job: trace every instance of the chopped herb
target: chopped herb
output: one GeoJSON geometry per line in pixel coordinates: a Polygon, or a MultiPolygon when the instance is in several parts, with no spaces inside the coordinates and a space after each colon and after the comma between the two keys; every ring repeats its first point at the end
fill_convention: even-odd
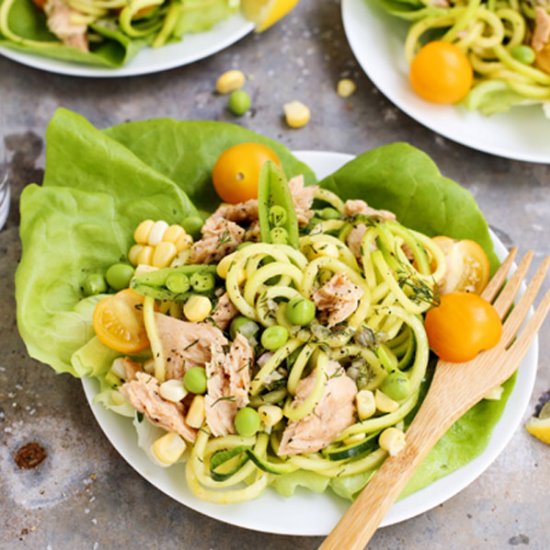
{"type": "Polygon", "coordinates": [[[233,402],[236,400],[235,396],[225,396],[219,398],[212,403],[212,407],[214,407],[218,402],[222,401],[226,401],[233,402]]]}
{"type": "Polygon", "coordinates": [[[184,347],[182,351],[186,351],[198,343],[199,343],[200,339],[196,339],[185,347],[184,347]]]}
{"type": "Polygon", "coordinates": [[[143,421],[144,415],[142,412],[138,412],[137,411],[136,416],[138,423],[141,423],[143,421]]]}

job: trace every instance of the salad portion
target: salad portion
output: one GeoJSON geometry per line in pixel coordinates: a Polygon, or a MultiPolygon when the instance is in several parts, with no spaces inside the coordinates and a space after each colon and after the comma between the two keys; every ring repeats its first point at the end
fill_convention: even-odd
{"type": "Polygon", "coordinates": [[[207,31],[232,15],[241,12],[257,24],[257,30],[262,30],[275,23],[296,5],[297,0],[194,0],[1,0],[0,5],[0,44],[8,47],[59,59],[109,67],[119,67],[125,65],[144,47],[158,48],[173,42],[181,41],[186,34],[207,31]]]}
{"type": "Polygon", "coordinates": [[[393,15],[411,22],[404,48],[406,58],[410,65],[410,83],[420,97],[436,103],[463,103],[468,109],[477,110],[487,115],[506,111],[517,105],[541,104],[545,109],[550,97],[550,9],[545,2],[477,0],[445,0],[423,1],[379,0],[382,7],[393,15]]]}
{"type": "MultiPolygon", "coordinates": [[[[269,485],[288,497],[300,485],[319,492],[328,488],[350,499],[365,485],[386,456],[406,448],[406,430],[428,386],[433,368],[431,347],[448,360],[462,361],[495,344],[501,326],[459,327],[453,320],[467,309],[491,307],[469,297],[483,289],[495,264],[485,223],[468,192],[441,176],[427,156],[402,143],[368,152],[317,184],[309,170],[280,145],[237,127],[223,124],[153,121],[125,124],[101,133],[75,115],[61,110],[49,126],[45,184],[25,189],[22,202],[23,257],[17,276],[18,327],[30,353],[58,370],[98,379],[97,403],[131,419],[141,447],[158,466],[180,468],[190,490],[201,499],[217,503],[236,503],[258,497],[269,485]],[[201,209],[214,202],[215,189],[225,201],[205,215],[194,207],[184,189],[201,209]],[[97,162],[109,150],[109,163],[97,162]]],[[[424,463],[409,489],[414,491],[464,464],[483,450],[511,389],[507,383],[460,419],[424,463]]]]}

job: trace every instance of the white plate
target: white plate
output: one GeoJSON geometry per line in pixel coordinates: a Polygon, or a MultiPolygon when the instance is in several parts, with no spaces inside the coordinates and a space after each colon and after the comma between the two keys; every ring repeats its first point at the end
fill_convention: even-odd
{"type": "Polygon", "coordinates": [[[418,97],[409,86],[407,64],[404,53],[404,44],[408,23],[383,11],[374,0],[342,0],[342,11],[345,31],[350,45],[359,63],[372,81],[387,98],[408,115],[430,129],[452,140],[475,149],[503,157],[531,162],[550,163],[550,121],[544,116],[541,106],[519,106],[506,113],[486,117],[476,112],[471,112],[462,107],[438,105],[427,102],[418,97]]]}
{"type": "MultiPolygon", "coordinates": [[[[94,415],[106,436],[126,461],[143,477],[156,487],[177,501],[203,514],[234,525],[265,532],[292,535],[326,535],[337,522],[349,503],[328,491],[322,495],[300,490],[291,498],[280,497],[274,490],[267,490],[260,498],[246,503],[226,506],[207,503],[194,497],[185,484],[184,465],[177,465],[169,469],[164,469],[154,465],[137,445],[136,433],[130,419],[119,416],[92,402],[98,387],[96,381],[83,379],[83,386],[94,415]]],[[[535,341],[520,368],[517,381],[503,413],[492,434],[490,442],[484,453],[462,468],[398,502],[390,511],[381,525],[390,525],[418,515],[436,506],[450,498],[474,481],[499,455],[510,440],[518,427],[527,408],[534,385],[538,358],[538,340],[535,341]]],[[[353,158],[349,155],[327,152],[297,152],[296,156],[310,166],[320,178],[328,175],[353,158]]],[[[497,254],[502,258],[506,255],[506,249],[493,234],[497,254]]]]}
{"type": "Polygon", "coordinates": [[[0,54],[15,61],[31,67],[49,72],[73,76],[100,78],[105,78],[135,76],[154,73],[189,64],[209,56],[226,48],[239,40],[252,31],[254,26],[240,14],[236,14],[221,22],[209,31],[195,34],[187,34],[181,42],[170,44],[158,49],[145,48],[138,53],[136,57],[123,67],[115,69],[97,67],[65,61],[57,60],[9,49],[4,47],[0,47],[0,54]]]}

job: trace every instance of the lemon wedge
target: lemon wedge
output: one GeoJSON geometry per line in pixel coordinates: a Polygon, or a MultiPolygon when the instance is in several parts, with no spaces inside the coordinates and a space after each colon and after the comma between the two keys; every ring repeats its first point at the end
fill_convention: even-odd
{"type": "Polygon", "coordinates": [[[263,32],[283,18],[298,4],[299,0],[242,0],[242,6],[244,15],[256,25],[256,32],[263,32]]]}
{"type": "Polygon", "coordinates": [[[543,407],[538,417],[533,417],[527,422],[525,426],[528,432],[535,437],[546,444],[550,445],[550,402],[547,402],[543,407]]]}

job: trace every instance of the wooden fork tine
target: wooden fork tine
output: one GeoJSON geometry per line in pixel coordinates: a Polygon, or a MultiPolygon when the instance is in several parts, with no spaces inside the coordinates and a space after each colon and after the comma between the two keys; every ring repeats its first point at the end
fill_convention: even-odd
{"type": "Polygon", "coordinates": [[[525,292],[504,323],[504,327],[501,341],[506,347],[512,339],[513,339],[527,315],[529,310],[535,299],[545,278],[550,266],[550,257],[547,257],[542,263],[533,277],[525,292]]]}
{"type": "Polygon", "coordinates": [[[506,363],[517,368],[530,347],[533,340],[550,311],[550,291],[547,291],[533,315],[529,320],[521,333],[511,347],[507,355],[506,363]]]}
{"type": "Polygon", "coordinates": [[[482,293],[482,297],[487,301],[492,302],[504,284],[517,253],[518,249],[517,247],[513,247],[505,260],[491,279],[489,283],[482,293]]]}
{"type": "Polygon", "coordinates": [[[520,286],[523,281],[532,261],[534,255],[533,251],[528,251],[523,257],[519,263],[517,268],[506,284],[494,303],[494,307],[501,318],[503,318],[511,306],[520,286]]]}

